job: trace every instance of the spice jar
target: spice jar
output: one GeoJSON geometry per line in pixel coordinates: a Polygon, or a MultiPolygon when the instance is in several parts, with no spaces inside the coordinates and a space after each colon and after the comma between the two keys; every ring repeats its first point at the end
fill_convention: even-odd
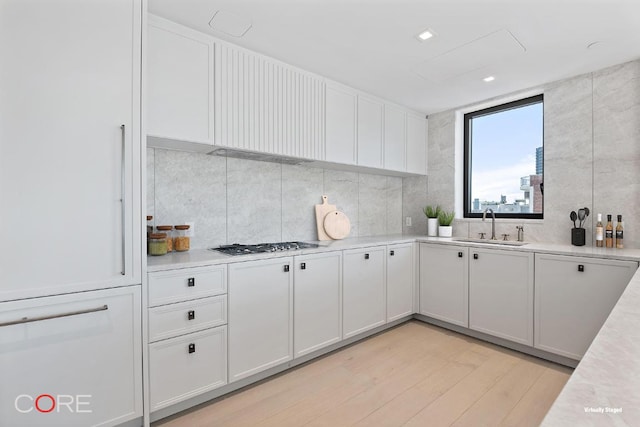
{"type": "Polygon", "coordinates": [[[158,233],[162,233],[166,234],[167,238],[167,252],[171,252],[174,250],[173,246],[173,226],[169,225],[160,225],[156,227],[158,233]]]}
{"type": "Polygon", "coordinates": [[[188,235],[188,231],[190,227],[189,225],[175,225],[176,234],[174,240],[174,246],[176,251],[188,251],[190,247],[190,236],[188,235]]]}
{"type": "Polygon", "coordinates": [[[152,233],[149,237],[149,254],[154,256],[165,255],[167,252],[167,238],[166,234],[162,233],[152,233]]]}

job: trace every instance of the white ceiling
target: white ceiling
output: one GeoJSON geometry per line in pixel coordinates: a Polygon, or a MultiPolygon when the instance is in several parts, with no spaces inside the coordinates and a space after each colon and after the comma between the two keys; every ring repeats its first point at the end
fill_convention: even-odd
{"type": "Polygon", "coordinates": [[[148,0],[150,12],[198,30],[428,114],[468,104],[635,59],[640,58],[640,0],[148,0]],[[240,39],[212,29],[208,24],[217,11],[225,12],[217,18],[227,16],[228,28],[250,21],[251,27],[240,39]],[[438,35],[424,43],[414,37],[426,28],[431,29],[438,35]],[[490,75],[496,76],[493,82],[485,83],[482,79],[490,75]],[[591,50],[586,46],[599,41],[591,50]]]}

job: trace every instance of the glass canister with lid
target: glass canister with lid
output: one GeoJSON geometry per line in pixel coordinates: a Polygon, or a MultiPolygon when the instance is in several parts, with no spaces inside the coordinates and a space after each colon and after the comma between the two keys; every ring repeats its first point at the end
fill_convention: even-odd
{"type": "Polygon", "coordinates": [[[149,235],[149,254],[153,256],[158,256],[167,254],[167,235],[164,233],[153,233],[149,235]]]}
{"type": "Polygon", "coordinates": [[[173,244],[174,243],[173,226],[169,225],[160,225],[156,227],[158,233],[162,233],[166,234],[167,248],[167,252],[171,252],[174,251],[173,244]]]}
{"type": "Polygon", "coordinates": [[[189,225],[175,225],[175,229],[174,248],[175,251],[189,251],[190,247],[189,225]]]}

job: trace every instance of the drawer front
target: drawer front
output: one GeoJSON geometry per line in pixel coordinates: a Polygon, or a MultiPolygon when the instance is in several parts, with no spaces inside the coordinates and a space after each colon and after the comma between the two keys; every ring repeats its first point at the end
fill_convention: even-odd
{"type": "Polygon", "coordinates": [[[212,297],[157,307],[149,308],[149,341],[152,342],[177,336],[209,328],[223,325],[227,323],[227,298],[225,294],[220,296],[212,297]]]}
{"type": "Polygon", "coordinates": [[[151,411],[166,407],[227,384],[227,352],[226,348],[227,336],[227,326],[223,326],[206,330],[151,344],[149,353],[150,371],[150,393],[151,411]]]}
{"type": "Polygon", "coordinates": [[[203,267],[175,270],[163,272],[149,273],[148,277],[149,299],[149,306],[152,307],[156,306],[212,296],[226,293],[227,285],[226,270],[226,266],[217,266],[215,267],[203,267]]]}

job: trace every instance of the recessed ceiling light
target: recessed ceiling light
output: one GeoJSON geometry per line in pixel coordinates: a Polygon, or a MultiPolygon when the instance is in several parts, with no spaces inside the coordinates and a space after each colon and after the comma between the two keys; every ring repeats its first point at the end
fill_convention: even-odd
{"type": "Polygon", "coordinates": [[[426,29],[418,34],[416,37],[418,40],[423,41],[427,40],[435,36],[435,32],[432,32],[434,31],[430,29],[426,29]]]}
{"type": "Polygon", "coordinates": [[[488,76],[483,79],[484,82],[490,82],[495,80],[495,77],[493,76],[488,76]]]}

